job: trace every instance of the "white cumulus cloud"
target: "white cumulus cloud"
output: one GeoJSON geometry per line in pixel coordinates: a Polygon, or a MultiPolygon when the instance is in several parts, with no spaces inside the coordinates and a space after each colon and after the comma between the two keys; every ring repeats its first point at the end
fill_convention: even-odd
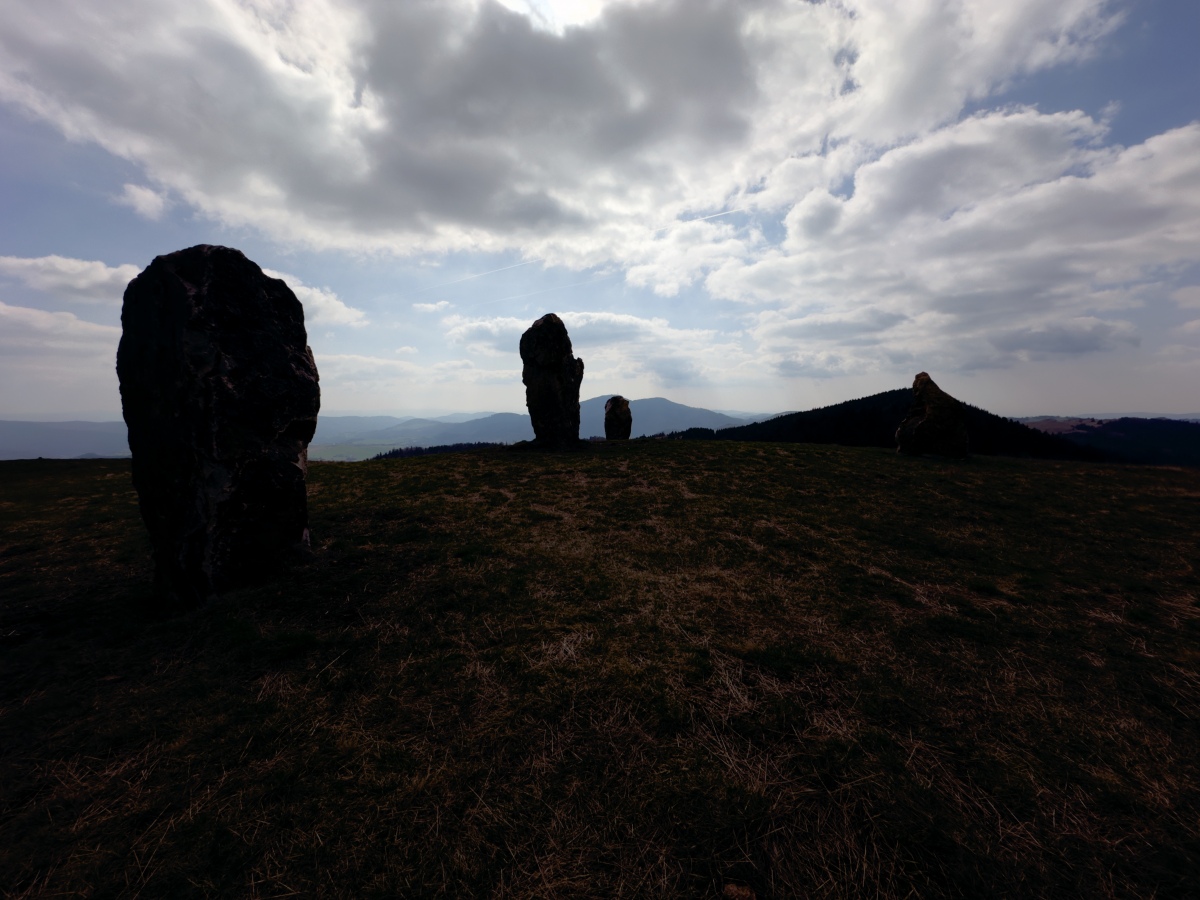
{"type": "Polygon", "coordinates": [[[139,268],[130,264],[113,267],[99,261],[75,259],[52,255],[32,258],[0,256],[0,275],[15,279],[36,290],[63,301],[120,306],[125,289],[130,281],[139,274],[139,268]]]}
{"type": "Polygon", "coordinates": [[[88,322],[69,312],[51,312],[39,309],[9,305],[0,300],[0,349],[6,355],[42,356],[52,353],[61,359],[63,354],[90,357],[110,355],[115,364],[116,347],[121,335],[121,328],[88,322]]]}
{"type": "MultiPolygon", "coordinates": [[[[756,315],[754,332],[769,363],[791,361],[798,340],[809,351],[837,352],[841,371],[867,371],[912,357],[934,359],[947,368],[1008,364],[1049,354],[1112,349],[1133,339],[1128,315],[1157,284],[1170,284],[1175,271],[1195,260],[1200,240],[1200,123],[1176,129],[1126,149],[1098,145],[1104,127],[1080,113],[1046,114],[1020,108],[984,114],[950,125],[890,150],[857,170],[852,193],[842,198],[814,188],[785,216],[786,236],[777,249],[748,261],[732,260],[712,272],[705,283],[712,294],[770,310],[756,315]],[[880,345],[881,352],[867,353],[855,348],[865,343],[880,345]]],[[[1171,295],[1183,307],[1194,299],[1195,287],[1183,286],[1171,295]]]]}
{"type": "MultiPolygon", "coordinates": [[[[0,21],[0,100],[133,163],[140,173],[119,199],[152,220],[182,206],[230,226],[252,228],[273,240],[361,254],[496,254],[623,279],[662,304],[630,316],[573,307],[568,324],[592,372],[668,386],[739,379],[764,371],[790,379],[924,368],[969,369],[1126,351],[1144,337],[1138,309],[1149,302],[1194,309],[1200,226],[1200,123],[1184,125],[1127,147],[1112,143],[1104,110],[1050,110],[999,103],[1005,87],[1033,73],[1074,64],[1107,48],[1128,7],[1113,0],[837,0],[705,0],[503,0],[305,0],[133,0],[100,6],[84,0],[11,4],[0,21]],[[706,318],[689,318],[677,306],[699,296],[706,318]]],[[[464,380],[498,377],[528,321],[448,315],[442,324],[448,342],[480,357],[478,370],[456,363],[464,380]]],[[[94,287],[57,256],[21,263],[5,257],[0,272],[62,297],[108,299],[125,272],[93,264],[94,287]]],[[[368,316],[330,291],[287,278],[316,325],[364,326],[368,316]]],[[[449,313],[444,300],[410,304],[414,313],[449,313]]],[[[498,297],[497,304],[544,293],[537,289],[498,297]]]]}
{"type": "Polygon", "coordinates": [[[285,281],[304,307],[306,318],[309,323],[325,326],[347,326],[360,328],[369,324],[366,314],[362,311],[348,305],[334,292],[326,288],[318,288],[307,285],[297,277],[265,268],[263,274],[285,281]]]}
{"type": "MultiPolygon", "coordinates": [[[[969,99],[985,97],[1009,78],[1083,55],[1115,20],[1104,0],[1012,0],[1001,7],[990,0],[830,3],[661,0],[657,2],[590,4],[572,14],[570,4],[528,2],[520,12],[487,0],[392,3],[313,0],[304,3],[135,0],[98,9],[83,0],[45,0],[8,9],[0,28],[0,96],[53,123],[72,138],[92,140],[143,167],[149,179],[215,219],[326,247],[381,247],[401,252],[519,249],[580,268],[610,259],[635,262],[657,227],[722,209],[805,154],[822,155],[830,137],[854,144],[838,167],[871,150],[951,120],[969,99]]],[[[676,258],[661,273],[666,292],[689,275],[676,258]]],[[[128,200],[153,213],[149,189],[130,186],[128,200]]]]}
{"type": "MultiPolygon", "coordinates": [[[[717,381],[732,382],[745,380],[755,369],[755,358],[736,338],[718,335],[714,329],[675,328],[663,317],[650,318],[621,313],[588,311],[566,311],[558,314],[568,329],[575,355],[585,360],[585,381],[590,384],[626,381],[652,388],[672,388],[717,381]]],[[[533,320],[502,316],[473,318],[456,315],[444,319],[447,341],[460,345],[476,356],[508,357],[515,371],[520,371],[519,346],[521,336],[533,320]]]]}
{"type": "Polygon", "coordinates": [[[123,194],[117,198],[117,202],[130,207],[141,216],[152,221],[156,221],[160,219],[167,206],[167,201],[165,195],[150,188],[138,185],[126,183],[123,187],[123,194]]]}
{"type": "Polygon", "coordinates": [[[4,407],[8,416],[30,413],[38,414],[91,409],[114,412],[119,406],[115,359],[121,328],[84,321],[70,312],[54,312],[8,304],[0,300],[0,383],[5,385],[4,407]]]}

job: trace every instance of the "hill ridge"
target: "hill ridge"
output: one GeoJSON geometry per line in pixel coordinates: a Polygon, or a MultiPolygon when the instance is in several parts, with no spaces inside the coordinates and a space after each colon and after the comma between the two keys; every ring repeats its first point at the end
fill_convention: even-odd
{"type": "MultiPolygon", "coordinates": [[[[781,415],[766,421],[717,430],[690,429],[673,436],[682,439],[776,441],[895,448],[895,432],[912,404],[912,391],[904,387],[811,410],[781,415]]],[[[971,452],[986,455],[1026,456],[1034,458],[1090,461],[1115,460],[1113,453],[1077,445],[1065,439],[1043,433],[1010,419],[996,415],[960,399],[966,413],[971,452]]]]}

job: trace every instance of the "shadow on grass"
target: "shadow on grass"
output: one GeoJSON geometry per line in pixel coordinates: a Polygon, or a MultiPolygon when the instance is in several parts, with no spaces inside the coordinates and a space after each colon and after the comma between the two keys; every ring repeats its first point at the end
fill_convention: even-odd
{"type": "Polygon", "coordinates": [[[310,467],[314,560],[178,617],[156,608],[146,543],[125,461],[0,462],[0,881],[12,896],[272,896],[719,897],[725,884],[749,885],[758,897],[1185,896],[1200,879],[1200,625],[1196,472],[980,458],[960,465],[829,446],[633,441],[556,455],[499,451],[310,467]]]}

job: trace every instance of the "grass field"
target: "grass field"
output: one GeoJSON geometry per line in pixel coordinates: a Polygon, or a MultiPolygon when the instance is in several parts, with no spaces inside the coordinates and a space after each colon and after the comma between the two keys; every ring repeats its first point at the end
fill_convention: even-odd
{"type": "Polygon", "coordinates": [[[639,441],[553,455],[509,449],[366,463],[313,463],[309,474],[314,560],[187,615],[165,615],[151,597],[151,567],[126,460],[0,462],[0,889],[7,897],[719,897],[732,884],[759,897],[1196,897],[1200,861],[1200,471],[978,458],[958,464],[835,446],[639,441]]]}
{"type": "Polygon", "coordinates": [[[319,460],[364,461],[396,448],[394,443],[378,444],[356,444],[344,443],[342,444],[323,444],[310,447],[310,459],[319,460]]]}

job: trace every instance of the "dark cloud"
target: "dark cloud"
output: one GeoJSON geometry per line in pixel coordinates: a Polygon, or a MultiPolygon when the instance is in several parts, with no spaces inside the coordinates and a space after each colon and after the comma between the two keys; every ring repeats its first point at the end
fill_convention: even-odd
{"type": "Polygon", "coordinates": [[[1052,322],[1044,325],[1009,330],[992,336],[989,341],[996,349],[1008,353],[1024,353],[1036,357],[1083,354],[1112,349],[1120,343],[1136,345],[1140,340],[1129,322],[1112,322],[1091,318],[1082,318],[1064,322],[1052,322]]]}
{"type": "Polygon", "coordinates": [[[670,180],[672,167],[659,155],[670,149],[706,149],[743,138],[755,92],[753,72],[739,34],[740,5],[718,2],[616,7],[590,29],[575,28],[558,35],[535,29],[528,18],[488,1],[467,14],[461,5],[439,2],[370,5],[371,27],[358,78],[362,95],[377,98],[385,127],[369,141],[373,180],[396,188],[377,197],[399,215],[410,209],[428,218],[477,227],[533,229],[582,225],[590,219],[586,207],[571,208],[557,197],[582,190],[598,176],[617,181],[653,175],[670,180]]]}
{"type": "Polygon", "coordinates": [[[908,317],[900,313],[867,307],[852,316],[819,314],[785,321],[776,325],[772,331],[774,336],[785,339],[833,341],[849,344],[865,342],[876,343],[883,338],[884,333],[896,325],[906,321],[908,317]]]}

